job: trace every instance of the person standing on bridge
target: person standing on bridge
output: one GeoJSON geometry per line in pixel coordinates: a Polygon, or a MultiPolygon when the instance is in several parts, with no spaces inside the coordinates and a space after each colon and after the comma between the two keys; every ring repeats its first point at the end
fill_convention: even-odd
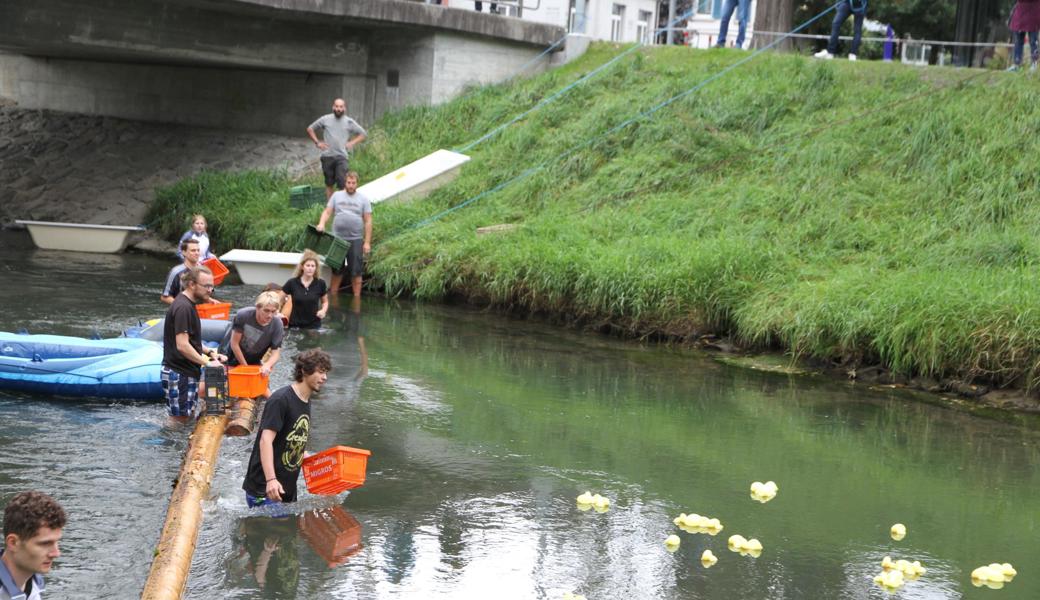
{"type": "Polygon", "coordinates": [[[834,58],[838,51],[838,47],[840,28],[851,14],[853,18],[853,38],[847,60],[856,61],[862,36],[862,30],[867,8],[868,0],[842,0],[837,7],[835,16],[832,22],[832,29],[827,48],[813,55],[814,57],[829,60],[834,58]]]}
{"type": "Polygon", "coordinates": [[[62,507],[48,495],[35,491],[24,491],[15,495],[4,509],[3,526],[4,543],[0,551],[0,599],[40,600],[44,587],[43,574],[47,574],[60,554],[59,544],[66,521],[66,515],[62,507]]]}
{"type": "Polygon", "coordinates": [[[371,249],[372,221],[372,209],[370,200],[362,193],[357,191],[359,177],[355,171],[349,171],[345,179],[345,189],[335,193],[329,198],[327,206],[320,216],[316,229],[323,233],[328,218],[333,216],[335,235],[349,243],[346,262],[340,269],[333,271],[330,289],[333,294],[338,294],[344,273],[350,273],[352,291],[354,298],[360,298],[362,285],[363,263],[364,256],[368,255],[371,249]]]}
{"type": "Polygon", "coordinates": [[[344,189],[346,175],[349,170],[349,154],[352,149],[367,139],[367,132],[353,119],[346,115],[346,102],[341,98],[337,98],[332,105],[333,112],[320,117],[307,128],[307,135],[321,151],[320,159],[326,187],[326,198],[331,197],[335,189],[344,189]],[[323,137],[319,140],[317,133],[320,131],[323,137]]]}
{"type": "Polygon", "coordinates": [[[1009,23],[1009,27],[1013,34],[1014,43],[1013,52],[1013,60],[1009,70],[1016,71],[1020,69],[1022,64],[1024,44],[1027,34],[1029,39],[1031,54],[1031,71],[1036,71],[1040,57],[1040,51],[1038,51],[1038,30],[1040,30],[1040,0],[1018,0],[1012,9],[1012,13],[1009,23]]]}

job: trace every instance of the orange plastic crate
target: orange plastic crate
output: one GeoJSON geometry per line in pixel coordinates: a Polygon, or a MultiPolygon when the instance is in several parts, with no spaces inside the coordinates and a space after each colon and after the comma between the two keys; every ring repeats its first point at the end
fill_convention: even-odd
{"type": "Polygon", "coordinates": [[[229,273],[229,269],[224,265],[215,257],[201,261],[201,264],[211,270],[213,275],[214,285],[220,285],[225,277],[229,273]]]}
{"type": "Polygon", "coordinates": [[[200,318],[207,319],[224,320],[228,320],[230,316],[231,303],[220,302],[222,303],[205,303],[195,305],[200,318]]]}
{"type": "Polygon", "coordinates": [[[248,365],[241,365],[229,368],[228,373],[229,396],[239,398],[254,398],[263,395],[268,389],[269,377],[261,375],[260,366],[248,365]]]}
{"type": "Polygon", "coordinates": [[[359,487],[365,483],[367,460],[372,453],[368,450],[343,446],[335,446],[304,459],[302,465],[307,488],[312,494],[325,495],[335,495],[345,490],[359,487]]]}

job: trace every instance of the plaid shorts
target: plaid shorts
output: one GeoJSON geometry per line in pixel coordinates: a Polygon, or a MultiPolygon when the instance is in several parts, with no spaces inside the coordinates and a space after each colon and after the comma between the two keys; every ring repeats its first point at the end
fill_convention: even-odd
{"type": "Polygon", "coordinates": [[[161,372],[161,380],[167,403],[168,411],[170,416],[182,416],[195,417],[198,406],[197,398],[199,380],[179,373],[164,366],[161,372]]]}

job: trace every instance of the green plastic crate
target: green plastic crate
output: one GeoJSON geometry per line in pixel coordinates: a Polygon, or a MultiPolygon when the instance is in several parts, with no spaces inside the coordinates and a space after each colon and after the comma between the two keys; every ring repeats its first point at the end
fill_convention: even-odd
{"type": "Polygon", "coordinates": [[[306,249],[311,249],[323,257],[323,263],[333,269],[340,269],[345,263],[350,243],[327,232],[320,232],[312,225],[307,225],[303,234],[296,244],[296,251],[301,252],[306,249]]]}
{"type": "Polygon", "coordinates": [[[291,187],[289,195],[289,203],[291,207],[298,209],[306,209],[316,205],[324,205],[327,201],[324,188],[306,185],[291,187]]]}

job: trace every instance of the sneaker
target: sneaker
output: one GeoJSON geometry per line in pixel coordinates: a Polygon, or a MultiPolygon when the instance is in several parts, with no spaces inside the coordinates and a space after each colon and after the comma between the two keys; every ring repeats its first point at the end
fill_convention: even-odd
{"type": "Polygon", "coordinates": [[[1034,61],[1031,64],[1030,68],[1030,72],[1036,72],[1038,69],[1038,62],[1034,61]]]}
{"type": "Polygon", "coordinates": [[[1020,66],[1018,65],[1012,65],[1006,69],[1006,71],[1011,72],[1015,72],[1020,70],[1020,66]]]}
{"type": "Polygon", "coordinates": [[[828,50],[824,49],[814,54],[813,57],[816,58],[824,59],[828,60],[833,59],[834,55],[831,54],[828,50]]]}
{"type": "Polygon", "coordinates": [[[857,59],[857,55],[855,54],[849,54],[848,56],[848,60],[851,61],[856,61],[857,59]]]}

